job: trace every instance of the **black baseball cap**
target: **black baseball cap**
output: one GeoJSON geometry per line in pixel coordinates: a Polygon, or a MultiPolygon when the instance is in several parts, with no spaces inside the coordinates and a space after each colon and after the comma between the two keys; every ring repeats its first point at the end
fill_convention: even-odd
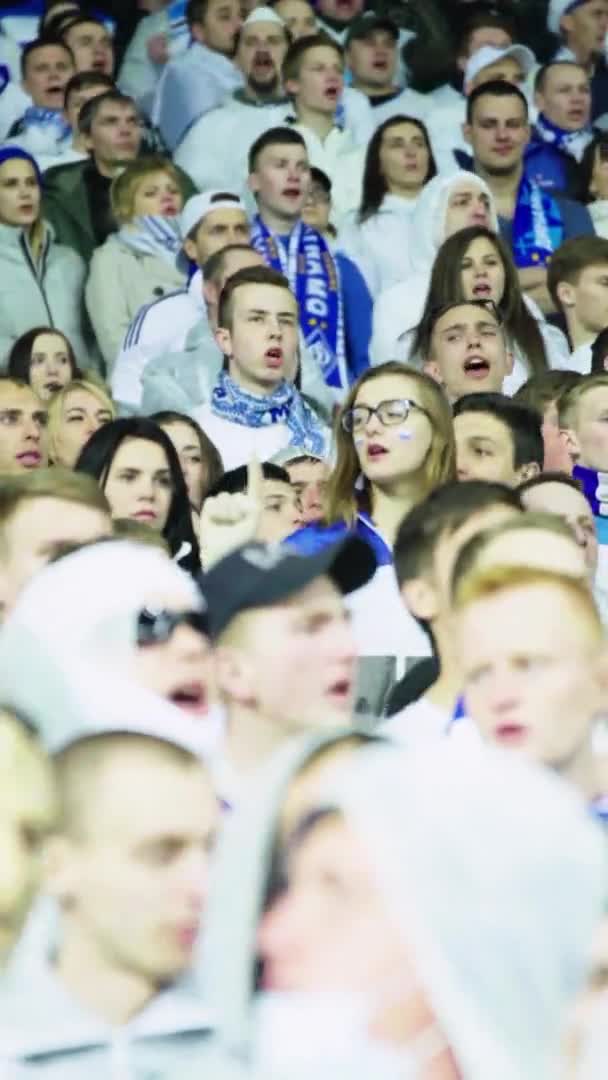
{"type": "Polygon", "coordinates": [[[366,12],[356,17],[349,25],[345,40],[345,48],[354,40],[363,40],[376,30],[384,30],[391,34],[396,42],[399,37],[399,29],[396,23],[388,17],[384,17],[377,15],[373,12],[366,12]]]}
{"type": "Polygon", "coordinates": [[[344,596],[368,582],[377,568],[376,557],[370,545],[358,537],[351,535],[337,543],[333,543],[312,554],[302,554],[288,545],[268,544],[253,542],[241,547],[221,560],[202,577],[200,582],[208,607],[210,633],[212,638],[217,638],[237,615],[246,610],[269,606],[288,598],[322,576],[327,575],[344,596]]]}

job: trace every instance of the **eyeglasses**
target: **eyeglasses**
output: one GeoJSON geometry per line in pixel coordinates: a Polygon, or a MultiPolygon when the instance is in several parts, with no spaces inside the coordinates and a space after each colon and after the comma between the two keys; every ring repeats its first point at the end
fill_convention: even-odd
{"type": "Polygon", "coordinates": [[[500,327],[503,323],[503,317],[496,303],[491,299],[481,299],[477,299],[454,301],[436,308],[432,309],[430,316],[430,323],[433,328],[439,319],[452,310],[457,307],[468,306],[476,306],[492,315],[500,327]]]}
{"type": "Polygon", "coordinates": [[[312,187],[308,191],[304,205],[329,204],[331,200],[330,194],[322,188],[318,187],[312,187]]]}
{"type": "Polygon", "coordinates": [[[364,405],[355,406],[344,412],[341,418],[341,425],[346,432],[351,433],[359,431],[366,427],[373,415],[377,416],[383,426],[396,426],[406,420],[412,411],[417,411],[429,416],[428,411],[410,399],[395,399],[383,401],[375,408],[364,405]]]}
{"type": "Polygon", "coordinates": [[[209,629],[206,613],[197,611],[177,612],[172,612],[162,609],[158,610],[144,609],[138,614],[137,625],[137,645],[143,647],[150,645],[166,643],[178,626],[183,625],[189,626],[202,636],[209,636],[209,629]]]}

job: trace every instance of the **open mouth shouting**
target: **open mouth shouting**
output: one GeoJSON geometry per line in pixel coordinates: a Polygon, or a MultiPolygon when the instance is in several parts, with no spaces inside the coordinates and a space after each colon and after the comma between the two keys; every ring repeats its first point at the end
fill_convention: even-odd
{"type": "Polygon", "coordinates": [[[340,87],[337,85],[333,85],[325,88],[324,92],[324,96],[327,101],[332,103],[333,106],[337,105],[339,99],[340,93],[340,87]]]}
{"type": "Polygon", "coordinates": [[[370,443],[366,449],[366,455],[369,460],[378,460],[388,454],[387,448],[378,443],[370,443]]]}
{"type": "Polygon", "coordinates": [[[183,711],[196,716],[203,716],[207,714],[209,708],[209,704],[205,685],[200,680],[187,683],[181,684],[172,690],[167,696],[169,701],[183,711]]]}
{"type": "Polygon", "coordinates": [[[255,76],[262,77],[275,74],[275,65],[270,53],[264,52],[259,52],[254,55],[252,66],[252,71],[255,76]]]}
{"type": "Polygon", "coordinates": [[[283,351],[279,346],[268,348],[265,354],[266,366],[272,369],[280,369],[283,365],[284,360],[283,351]]]}
{"type": "Polygon", "coordinates": [[[473,294],[476,299],[491,299],[492,295],[492,290],[490,284],[486,281],[480,281],[475,284],[473,288],[473,294]]]}
{"type": "Polygon", "coordinates": [[[332,703],[340,708],[348,708],[350,704],[352,689],[352,680],[347,677],[337,680],[328,687],[326,694],[327,697],[332,703]]]}
{"type": "Polygon", "coordinates": [[[486,378],[490,372],[490,365],[487,359],[481,356],[472,356],[467,359],[464,364],[464,372],[466,376],[472,379],[477,379],[481,380],[486,378]]]}

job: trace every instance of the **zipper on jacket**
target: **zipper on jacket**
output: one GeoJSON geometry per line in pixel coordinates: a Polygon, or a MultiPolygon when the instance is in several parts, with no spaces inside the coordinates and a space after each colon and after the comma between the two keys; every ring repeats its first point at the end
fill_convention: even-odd
{"type": "Polygon", "coordinates": [[[54,328],[54,322],[44,289],[42,280],[46,269],[46,262],[48,250],[50,246],[50,239],[47,233],[45,237],[45,243],[43,252],[41,254],[41,275],[39,276],[27,242],[22,233],[21,241],[28,264],[38,286],[47,314],[50,327],[54,328]]]}

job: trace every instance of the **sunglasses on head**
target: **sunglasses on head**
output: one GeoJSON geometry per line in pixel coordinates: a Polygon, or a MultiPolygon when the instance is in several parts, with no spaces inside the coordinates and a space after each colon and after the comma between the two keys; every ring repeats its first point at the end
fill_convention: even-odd
{"type": "Polygon", "coordinates": [[[184,625],[188,626],[201,635],[207,637],[209,633],[208,622],[206,613],[197,611],[177,612],[171,612],[164,609],[157,610],[144,609],[138,614],[137,625],[137,646],[144,646],[164,643],[168,641],[177,627],[184,625]]]}

